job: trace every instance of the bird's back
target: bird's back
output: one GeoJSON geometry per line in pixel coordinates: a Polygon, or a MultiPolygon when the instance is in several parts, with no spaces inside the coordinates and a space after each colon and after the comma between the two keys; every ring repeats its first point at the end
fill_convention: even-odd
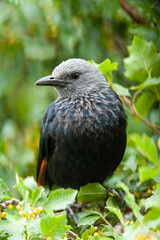
{"type": "Polygon", "coordinates": [[[48,108],[44,116],[41,129],[40,148],[38,164],[38,172],[39,174],[41,164],[44,157],[47,161],[47,165],[45,181],[51,185],[55,183],[59,186],[77,188],[90,182],[103,182],[105,178],[111,175],[122,159],[126,144],[126,119],[122,104],[119,98],[115,92],[108,88],[108,91],[92,91],[88,94],[83,95],[75,98],[61,98],[52,103],[48,108]]]}

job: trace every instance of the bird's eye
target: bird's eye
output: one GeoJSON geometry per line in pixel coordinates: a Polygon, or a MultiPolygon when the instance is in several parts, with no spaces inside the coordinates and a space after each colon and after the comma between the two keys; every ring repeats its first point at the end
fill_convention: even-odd
{"type": "Polygon", "coordinates": [[[77,79],[79,77],[79,73],[76,72],[72,74],[72,78],[75,79],[77,79]]]}

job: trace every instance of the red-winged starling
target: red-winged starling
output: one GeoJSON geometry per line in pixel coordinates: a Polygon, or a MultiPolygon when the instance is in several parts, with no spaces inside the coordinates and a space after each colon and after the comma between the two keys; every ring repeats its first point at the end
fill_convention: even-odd
{"type": "Polygon", "coordinates": [[[55,68],[52,74],[37,81],[34,85],[45,86],[50,86],[55,87],[58,93],[58,99],[51,103],[44,115],[41,127],[41,131],[39,153],[37,168],[37,180],[39,185],[49,184],[50,186],[56,184],[61,187],[78,189],[85,184],[95,182],[103,183],[104,180],[112,174],[122,160],[126,145],[126,116],[120,98],[109,86],[104,77],[97,67],[86,61],[81,59],[75,58],[63,62],[55,68]]]}

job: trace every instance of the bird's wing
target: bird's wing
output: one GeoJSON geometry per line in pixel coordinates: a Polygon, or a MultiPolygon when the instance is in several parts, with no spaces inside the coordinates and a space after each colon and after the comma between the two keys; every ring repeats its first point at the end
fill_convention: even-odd
{"type": "Polygon", "coordinates": [[[41,162],[41,164],[38,172],[36,173],[38,173],[37,178],[38,187],[39,186],[43,186],[45,182],[45,174],[47,166],[47,161],[45,157],[41,162]]]}
{"type": "Polygon", "coordinates": [[[48,163],[49,160],[52,152],[54,151],[55,147],[55,141],[53,135],[51,138],[50,134],[49,125],[52,121],[53,120],[55,115],[54,106],[54,101],[48,108],[45,113],[42,121],[41,130],[40,140],[39,153],[37,167],[37,180],[38,186],[41,186],[45,184],[46,182],[46,171],[48,163]]]}

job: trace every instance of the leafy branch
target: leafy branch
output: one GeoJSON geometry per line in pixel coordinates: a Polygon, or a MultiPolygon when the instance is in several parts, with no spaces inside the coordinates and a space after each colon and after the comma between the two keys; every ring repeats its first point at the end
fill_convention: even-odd
{"type": "Polygon", "coordinates": [[[134,20],[134,22],[142,24],[147,24],[145,20],[134,10],[133,9],[125,0],[119,0],[119,2],[124,11],[134,20]]]}
{"type": "Polygon", "coordinates": [[[129,106],[129,110],[127,107],[127,110],[133,115],[137,117],[150,128],[158,135],[160,134],[159,127],[149,122],[138,113],[134,105],[137,95],[141,92],[140,91],[139,89],[138,91],[136,91],[132,99],[131,100],[125,96],[122,97],[123,101],[129,106]]]}
{"type": "MultiPolygon", "coordinates": [[[[157,218],[150,214],[155,210],[152,206],[145,204],[145,208],[149,209],[143,216],[140,210],[140,206],[136,202],[135,196],[130,192],[128,187],[124,183],[120,183],[116,186],[122,189],[125,193],[124,199],[127,205],[122,207],[125,209],[120,209],[116,197],[113,193],[106,198],[107,193],[104,187],[98,183],[87,184],[86,186],[81,187],[77,197],[78,201],[81,201],[84,205],[80,212],[76,213],[78,220],[78,226],[76,227],[70,222],[65,213],[65,211],[59,211],[69,203],[75,202],[77,191],[69,189],[63,189],[51,191],[48,198],[43,187],[37,187],[36,183],[32,177],[29,177],[24,180],[17,176],[17,183],[16,187],[23,196],[21,203],[19,200],[11,198],[11,194],[9,190],[2,180],[0,180],[0,201],[6,204],[6,199],[10,199],[11,203],[7,208],[0,210],[0,216],[1,220],[0,229],[0,236],[5,240],[10,238],[20,240],[25,235],[26,239],[48,240],[57,239],[57,240],[62,239],[71,239],[84,240],[88,239],[93,240],[98,239],[94,237],[108,239],[108,237],[112,237],[116,240],[127,239],[128,234],[132,236],[140,232],[145,230],[146,233],[144,237],[148,234],[152,236],[159,237],[159,233],[155,231],[159,224],[157,221],[153,229],[152,220],[157,218]],[[129,206],[134,214],[129,215],[125,214],[127,206],[129,206]],[[115,227],[119,222],[123,231],[119,232],[115,227]],[[104,206],[103,209],[99,210],[99,204],[104,202],[104,206]],[[59,203],[59,209],[57,207],[56,203],[59,203]],[[83,233],[81,232],[83,226],[84,228],[83,233]],[[87,209],[83,208],[87,205],[87,209]],[[150,215],[148,217],[148,211],[150,215]]],[[[153,193],[154,195],[154,204],[157,197],[157,206],[156,211],[160,212],[159,203],[159,196],[158,191],[153,193]]],[[[153,203],[151,202],[152,195],[149,200],[149,204],[153,203]]]]}

